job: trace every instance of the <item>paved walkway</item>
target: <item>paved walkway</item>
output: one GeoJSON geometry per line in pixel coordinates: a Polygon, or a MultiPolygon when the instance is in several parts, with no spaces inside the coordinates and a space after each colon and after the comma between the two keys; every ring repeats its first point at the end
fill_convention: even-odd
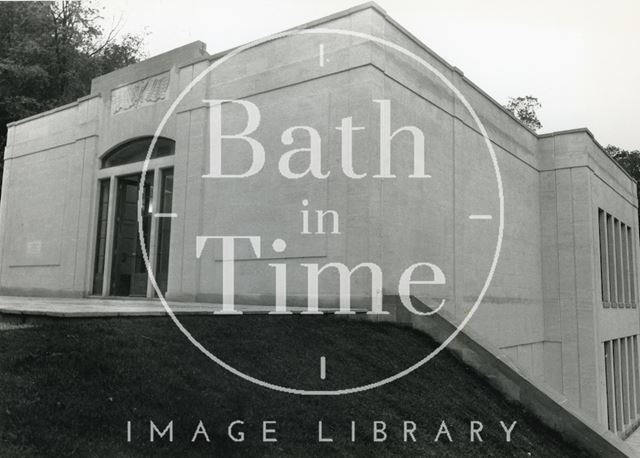
{"type": "MultiPolygon", "coordinates": [[[[81,298],[52,298],[34,297],[0,296],[0,314],[15,315],[27,315],[61,317],[104,317],[127,316],[163,316],[167,314],[159,299],[125,299],[81,298]]],[[[188,303],[182,302],[169,302],[169,305],[175,314],[208,315],[223,308],[221,304],[188,303]]],[[[235,309],[247,313],[267,313],[274,310],[272,306],[252,305],[236,305],[235,309]]],[[[288,310],[298,313],[307,309],[303,307],[289,307],[288,310]]],[[[335,311],[335,309],[323,309],[323,311],[335,311]]]]}

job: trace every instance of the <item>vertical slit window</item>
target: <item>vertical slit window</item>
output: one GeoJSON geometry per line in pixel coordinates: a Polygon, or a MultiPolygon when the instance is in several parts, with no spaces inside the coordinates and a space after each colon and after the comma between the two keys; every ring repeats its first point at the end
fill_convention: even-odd
{"type": "Polygon", "coordinates": [[[633,232],[631,228],[627,226],[628,252],[629,261],[630,289],[630,301],[633,307],[636,308],[636,283],[634,257],[634,241],[633,232]]]}
{"type": "Polygon", "coordinates": [[[630,336],[618,338],[603,342],[604,357],[607,423],[609,430],[615,433],[621,433],[626,431],[635,424],[640,416],[640,378],[638,360],[638,334],[630,336]]]}
{"type": "Polygon", "coordinates": [[[626,338],[622,338],[618,339],[620,350],[620,374],[622,391],[621,395],[622,399],[623,415],[624,425],[629,425],[631,418],[629,408],[629,390],[627,374],[628,374],[626,338]]]}
{"type": "Polygon", "coordinates": [[[620,307],[624,306],[624,280],[622,268],[622,253],[620,237],[620,221],[616,218],[614,218],[614,243],[616,255],[616,276],[617,298],[618,306],[620,307]]]}
{"type": "Polygon", "coordinates": [[[631,300],[630,299],[630,286],[629,263],[628,251],[627,230],[627,226],[621,223],[621,241],[622,263],[623,264],[622,269],[624,281],[623,280],[624,288],[624,302],[626,307],[630,307],[631,300]]]}
{"type": "Polygon", "coordinates": [[[620,365],[620,355],[619,340],[614,338],[613,343],[613,353],[614,383],[616,422],[618,431],[622,430],[624,424],[622,410],[622,397],[620,365]]]}
{"type": "Polygon", "coordinates": [[[629,397],[629,405],[630,419],[633,420],[636,418],[636,410],[637,394],[635,386],[635,382],[636,372],[635,366],[633,358],[633,337],[626,337],[625,340],[627,348],[627,369],[629,397]]]}
{"type": "Polygon", "coordinates": [[[600,208],[598,213],[599,223],[600,258],[601,278],[601,288],[602,300],[605,306],[608,306],[610,301],[609,280],[608,255],[607,238],[606,213],[600,208]]]}
{"type": "Polygon", "coordinates": [[[599,261],[601,277],[601,298],[604,307],[621,308],[637,308],[637,290],[635,256],[634,250],[635,246],[634,230],[629,226],[602,209],[598,208],[599,261]]]}
{"type": "Polygon", "coordinates": [[[636,400],[637,401],[636,406],[636,414],[640,414],[640,399],[637,397],[640,396],[640,374],[638,371],[640,367],[639,365],[638,350],[638,338],[636,334],[632,338],[632,347],[634,364],[635,368],[634,370],[635,378],[636,400]]]}
{"type": "Polygon", "coordinates": [[[605,377],[607,401],[607,408],[608,424],[609,430],[614,432],[617,430],[615,397],[614,380],[614,363],[612,347],[612,342],[607,340],[604,344],[605,368],[605,377]]]}
{"type": "Polygon", "coordinates": [[[606,215],[607,227],[608,264],[610,295],[610,300],[613,307],[617,306],[616,270],[614,239],[614,229],[613,218],[608,214],[606,215]]]}

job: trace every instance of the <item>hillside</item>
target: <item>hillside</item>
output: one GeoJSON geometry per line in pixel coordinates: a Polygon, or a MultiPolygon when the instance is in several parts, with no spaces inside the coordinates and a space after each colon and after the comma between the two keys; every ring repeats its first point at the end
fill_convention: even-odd
{"type": "MultiPolygon", "coordinates": [[[[7,456],[332,456],[580,456],[578,452],[516,405],[510,403],[447,352],[442,353],[424,367],[398,381],[372,391],[337,397],[299,396],[271,391],[246,382],[219,367],[194,348],[167,318],[122,318],[82,320],[46,320],[32,328],[0,331],[0,455],[7,456]],[[149,443],[149,420],[162,429],[173,419],[174,442],[158,438],[149,443]],[[387,440],[374,443],[372,433],[375,421],[385,421],[387,440]],[[481,441],[469,442],[471,420],[482,422],[481,441]],[[227,435],[227,429],[234,420],[245,421],[231,428],[237,438],[244,431],[245,442],[233,442],[227,435]],[[262,442],[263,421],[277,421],[266,425],[278,442],[262,442]],[[499,421],[509,426],[516,421],[509,444],[499,421]],[[318,443],[318,422],[323,421],[323,437],[334,441],[318,443]],[[415,442],[403,438],[403,428],[414,429],[415,442]],[[433,442],[444,421],[452,441],[441,431],[438,442],[433,442]],[[201,433],[191,442],[200,420],[209,440],[201,433]],[[127,442],[127,421],[131,421],[131,443],[127,442]],[[351,441],[352,420],[355,424],[356,442],[351,441]]],[[[247,315],[240,317],[185,317],[185,326],[213,352],[233,366],[274,383],[309,389],[331,389],[370,383],[394,373],[423,358],[435,345],[421,333],[392,325],[337,319],[332,317],[247,315]],[[320,380],[320,357],[326,357],[326,380],[320,380]]]]}

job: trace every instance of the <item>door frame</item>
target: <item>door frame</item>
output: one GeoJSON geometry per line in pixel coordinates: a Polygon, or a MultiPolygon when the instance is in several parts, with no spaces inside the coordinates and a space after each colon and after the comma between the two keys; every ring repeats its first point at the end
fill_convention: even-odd
{"type": "MultiPolygon", "coordinates": [[[[91,245],[91,255],[88,263],[89,277],[87,296],[114,297],[110,295],[112,266],[113,266],[113,247],[115,231],[116,205],[118,178],[141,173],[143,169],[144,162],[138,162],[97,170],[95,177],[95,187],[98,191],[94,192],[93,205],[93,215],[90,235],[91,245]],[[93,288],[97,250],[96,241],[98,228],[99,198],[99,188],[101,180],[109,180],[109,192],[104,260],[102,288],[102,292],[94,295],[93,288]]],[[[145,178],[152,176],[154,185],[151,200],[154,210],[159,208],[161,194],[157,184],[161,183],[162,170],[174,167],[174,155],[149,160],[145,178]]],[[[158,218],[152,217],[151,222],[148,257],[151,265],[155,268],[157,261],[158,225],[158,218]]],[[[155,291],[148,275],[147,282],[146,298],[155,298],[155,291]]],[[[136,299],[144,298],[141,296],[136,299]]]]}

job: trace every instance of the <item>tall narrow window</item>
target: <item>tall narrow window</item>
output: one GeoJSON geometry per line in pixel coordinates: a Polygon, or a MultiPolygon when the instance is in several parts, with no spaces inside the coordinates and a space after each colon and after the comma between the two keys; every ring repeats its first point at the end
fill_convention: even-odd
{"type": "Polygon", "coordinates": [[[622,388],[621,379],[622,379],[620,359],[620,339],[615,339],[612,341],[613,345],[613,369],[614,367],[613,380],[615,399],[616,423],[618,426],[618,431],[622,431],[624,427],[622,392],[622,388]]]}
{"type": "Polygon", "coordinates": [[[634,365],[635,383],[636,397],[637,401],[636,408],[636,413],[640,415],[640,375],[639,370],[640,368],[638,354],[638,336],[634,335],[632,338],[632,353],[634,365]]]}
{"type": "Polygon", "coordinates": [[[607,406],[608,424],[609,430],[614,432],[618,429],[616,416],[616,411],[614,379],[614,363],[612,345],[612,341],[606,341],[604,344],[605,372],[605,379],[607,398],[607,406]]]}
{"type": "MultiPolygon", "coordinates": [[[[158,220],[158,235],[157,256],[156,277],[157,283],[160,290],[163,294],[167,292],[169,259],[171,224],[172,218],[163,217],[158,220]]],[[[172,214],[173,179],[173,169],[163,169],[161,179],[160,212],[164,214],[172,214]]]]}
{"type": "Polygon", "coordinates": [[[108,215],[109,191],[110,179],[99,180],[99,187],[98,194],[99,198],[98,207],[97,230],[93,279],[92,292],[95,295],[101,295],[103,291],[103,287],[105,260],[105,251],[106,247],[108,215]]]}
{"type": "Polygon", "coordinates": [[[599,252],[600,256],[599,260],[601,276],[601,296],[604,307],[636,308],[637,304],[635,256],[634,251],[634,232],[631,227],[601,209],[598,210],[599,252]]]}
{"type": "Polygon", "coordinates": [[[607,236],[606,213],[600,208],[598,213],[599,223],[600,258],[601,278],[601,292],[603,304],[608,307],[610,302],[609,279],[608,257],[607,236]]]}
{"type": "Polygon", "coordinates": [[[640,378],[638,372],[638,334],[604,341],[605,388],[606,392],[608,428],[615,433],[621,433],[626,431],[637,423],[640,416],[640,378]]]}
{"type": "Polygon", "coordinates": [[[635,268],[634,251],[633,249],[634,245],[634,241],[633,232],[631,228],[627,226],[628,251],[629,265],[629,272],[630,280],[629,284],[630,288],[630,299],[632,307],[636,308],[636,285],[635,268]]]}
{"type": "Polygon", "coordinates": [[[630,285],[629,264],[628,251],[627,230],[627,226],[621,222],[621,252],[623,281],[624,291],[624,303],[626,307],[631,307],[630,292],[630,285]]]}
{"type": "Polygon", "coordinates": [[[624,278],[622,266],[622,253],[620,231],[620,221],[616,218],[614,218],[614,242],[616,258],[616,276],[617,298],[618,306],[623,307],[625,302],[624,295],[624,278]]]}
{"type": "Polygon", "coordinates": [[[626,338],[619,339],[620,363],[621,393],[622,400],[623,420],[625,425],[628,425],[633,417],[629,408],[629,396],[628,373],[627,347],[626,342],[626,338]]]}
{"type": "Polygon", "coordinates": [[[630,418],[633,420],[636,416],[637,408],[636,406],[638,394],[636,390],[635,380],[637,377],[637,369],[634,362],[633,345],[633,336],[625,338],[627,346],[627,377],[628,375],[629,404],[630,418]]]}
{"type": "Polygon", "coordinates": [[[608,256],[610,299],[612,307],[617,306],[617,290],[616,286],[617,274],[615,259],[616,259],[616,252],[614,244],[614,227],[612,215],[607,214],[606,216],[608,256]]]}

